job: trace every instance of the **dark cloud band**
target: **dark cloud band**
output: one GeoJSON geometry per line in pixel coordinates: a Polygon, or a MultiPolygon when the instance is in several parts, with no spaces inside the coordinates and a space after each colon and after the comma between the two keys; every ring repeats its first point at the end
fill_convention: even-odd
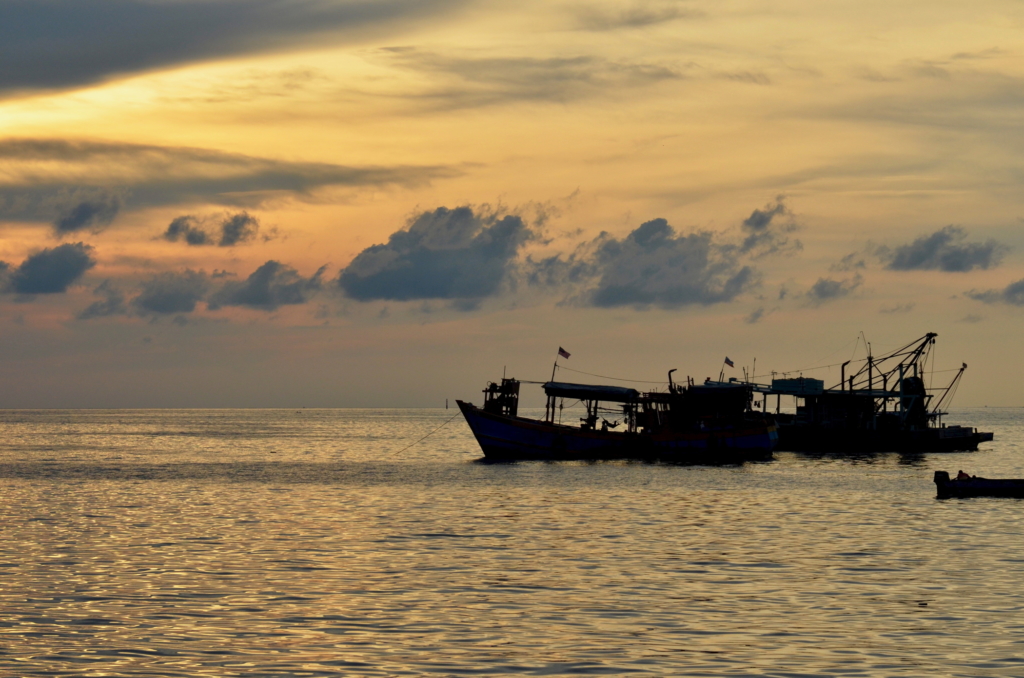
{"type": "Polygon", "coordinates": [[[154,2],[142,0],[0,0],[0,92],[77,87],[125,74],[237,54],[260,52],[303,46],[349,34],[360,39],[373,30],[386,31],[411,19],[438,15],[462,4],[461,0],[185,0],[154,2]]]}

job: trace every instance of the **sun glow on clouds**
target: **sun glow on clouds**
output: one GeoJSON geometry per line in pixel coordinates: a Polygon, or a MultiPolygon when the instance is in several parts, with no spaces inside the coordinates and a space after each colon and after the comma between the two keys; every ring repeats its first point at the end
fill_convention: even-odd
{"type": "MultiPolygon", "coordinates": [[[[1018,125],[1024,74],[1015,45],[1022,11],[1011,3],[726,3],[710,6],[664,0],[494,7],[472,2],[380,3],[243,0],[253,20],[218,41],[179,22],[152,19],[181,8],[118,0],[119,21],[150,38],[151,48],[115,36],[102,60],[70,18],[92,5],[51,2],[75,74],[39,62],[16,83],[0,79],[0,220],[5,287],[0,295],[0,335],[29,347],[33,336],[66,366],[88,362],[103,336],[136,337],[122,352],[127,365],[146,370],[157,347],[243,353],[213,369],[223,382],[250,354],[280,365],[299,359],[289,345],[301,345],[342,370],[423,371],[417,391],[400,404],[434,403],[439,393],[470,393],[501,364],[529,364],[547,344],[573,344],[573,358],[615,365],[614,373],[650,374],[651,364],[720,362],[723,342],[785,368],[864,329],[900,341],[933,330],[980,373],[961,390],[966,405],[992,392],[1005,404],[1024,402],[1024,393],[971,348],[981,332],[996,356],[1021,321],[1018,282],[1023,280],[1018,125]],[[78,242],[90,263],[56,273],[52,287],[25,287],[28,273],[78,242]]],[[[334,400],[326,383],[315,385],[321,404],[399,404],[382,391],[365,403],[351,379],[334,400]]],[[[6,394],[8,405],[46,404],[46,393],[27,389],[6,394]]],[[[201,20],[226,21],[215,3],[184,3],[201,20]]],[[[35,46],[8,40],[0,53],[27,60],[35,46]]],[[[13,17],[43,11],[19,0],[0,0],[13,17]]],[[[87,378],[70,386],[90,406],[87,378]]]]}

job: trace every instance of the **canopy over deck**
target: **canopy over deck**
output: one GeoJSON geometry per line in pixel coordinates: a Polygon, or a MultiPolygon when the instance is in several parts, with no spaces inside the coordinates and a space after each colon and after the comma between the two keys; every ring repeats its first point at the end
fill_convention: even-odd
{"type": "Polygon", "coordinates": [[[548,396],[577,399],[588,401],[619,402],[623,403],[636,402],[641,394],[635,389],[622,387],[598,385],[578,384],[559,382],[548,382],[543,385],[545,392],[548,396]]]}

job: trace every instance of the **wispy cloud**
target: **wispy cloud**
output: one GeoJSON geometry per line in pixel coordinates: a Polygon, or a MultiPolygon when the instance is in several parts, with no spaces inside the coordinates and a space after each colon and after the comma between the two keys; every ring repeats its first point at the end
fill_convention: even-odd
{"type": "Polygon", "coordinates": [[[1009,284],[1004,288],[999,290],[993,289],[985,290],[981,291],[977,290],[972,290],[965,293],[970,298],[987,303],[995,303],[999,302],[1019,306],[1024,306],[1024,279],[1009,284]]]}
{"type": "Polygon", "coordinates": [[[57,234],[62,235],[84,230],[99,230],[111,223],[120,211],[123,203],[123,197],[115,191],[103,190],[80,190],[74,191],[64,201],[57,200],[57,214],[53,224],[57,234]]]}
{"type": "Polygon", "coordinates": [[[649,1],[636,1],[626,6],[617,4],[610,7],[601,7],[594,3],[577,7],[573,11],[580,28],[590,31],[606,31],[649,27],[683,18],[698,18],[704,16],[703,12],[678,2],[654,2],[649,1]]]}
{"type": "Polygon", "coordinates": [[[437,178],[455,176],[458,170],[439,166],[348,166],[323,163],[291,162],[206,149],[58,139],[11,139],[0,141],[0,160],[6,168],[0,180],[0,220],[52,222],[59,233],[104,227],[123,209],[180,204],[208,204],[255,208],[269,200],[284,198],[313,201],[323,189],[401,186],[405,187],[422,186],[437,178]]]}
{"type": "Polygon", "coordinates": [[[811,305],[816,306],[847,296],[862,284],[863,278],[858,273],[855,277],[838,280],[830,278],[819,278],[806,293],[806,297],[811,305]]]}
{"type": "Polygon", "coordinates": [[[431,82],[421,90],[403,95],[440,110],[481,107],[520,101],[534,101],[563,103],[595,96],[602,96],[685,77],[679,70],[663,64],[612,60],[590,55],[546,57],[523,56],[509,57],[487,57],[444,54],[411,48],[390,48],[382,51],[390,64],[428,76],[431,82]]]}
{"type": "Polygon", "coordinates": [[[911,312],[916,306],[916,302],[908,302],[901,304],[896,304],[882,307],[879,312],[883,314],[903,314],[911,312]]]}
{"type": "Polygon", "coordinates": [[[108,279],[103,282],[94,289],[93,293],[104,298],[91,304],[78,314],[77,318],[82,320],[119,315],[127,315],[129,311],[124,292],[114,283],[108,279]]]}

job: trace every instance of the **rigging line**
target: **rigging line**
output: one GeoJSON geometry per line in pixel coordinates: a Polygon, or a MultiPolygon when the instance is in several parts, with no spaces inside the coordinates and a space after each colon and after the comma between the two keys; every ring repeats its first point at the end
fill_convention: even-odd
{"type": "Polygon", "coordinates": [[[832,364],[800,369],[794,369],[782,371],[778,370],[764,374],[751,376],[751,379],[755,378],[768,376],[773,373],[786,375],[798,372],[811,371],[823,369],[841,365],[844,363],[834,363],[832,364]]]}
{"type": "Polygon", "coordinates": [[[929,347],[929,355],[931,371],[929,378],[929,389],[934,385],[934,381],[935,367],[937,363],[937,349],[934,348],[934,342],[929,347]]]}
{"type": "Polygon", "coordinates": [[[654,381],[644,380],[626,379],[613,377],[586,372],[559,365],[559,369],[566,370],[577,373],[600,378],[633,383],[640,383],[663,384],[668,383],[665,381],[654,381]]]}
{"type": "Polygon", "coordinates": [[[461,416],[461,410],[459,413],[453,416],[436,428],[421,438],[415,441],[404,448],[392,454],[401,454],[432,435],[438,431],[456,418],[461,416]]]}
{"type": "MultiPolygon", "coordinates": [[[[842,364],[836,363],[834,364],[817,367],[809,368],[802,370],[773,371],[776,375],[786,375],[798,372],[811,371],[828,368],[842,364]]],[[[960,368],[949,368],[951,369],[937,370],[933,370],[932,374],[937,374],[956,371],[960,368]]],[[[769,373],[751,376],[749,380],[753,381],[754,379],[767,377],[772,375],[773,373],[769,371],[769,373]]]]}
{"type": "MultiPolygon", "coordinates": [[[[815,362],[819,362],[822,360],[826,360],[831,358],[838,353],[846,348],[850,344],[848,343],[842,346],[831,354],[825,356],[817,361],[815,362]]],[[[817,367],[805,368],[808,369],[818,369],[817,367]]],[[[829,367],[834,365],[827,365],[821,367],[829,367]]],[[[856,345],[853,349],[856,350],[856,345]]],[[[801,370],[795,370],[798,371],[803,371],[801,370]]]]}
{"type": "MultiPolygon", "coordinates": [[[[840,366],[844,363],[834,363],[827,365],[807,367],[800,369],[788,370],[783,373],[787,374],[795,372],[800,372],[817,370],[836,366],[840,366]]],[[[892,358],[905,355],[909,355],[909,351],[908,353],[902,353],[892,356],[885,356],[888,358],[892,358]]],[[[883,361],[881,358],[873,363],[877,366],[883,363],[883,361]]],[[[849,362],[856,362],[860,364],[861,360],[854,361],[852,358],[849,362]]]]}

